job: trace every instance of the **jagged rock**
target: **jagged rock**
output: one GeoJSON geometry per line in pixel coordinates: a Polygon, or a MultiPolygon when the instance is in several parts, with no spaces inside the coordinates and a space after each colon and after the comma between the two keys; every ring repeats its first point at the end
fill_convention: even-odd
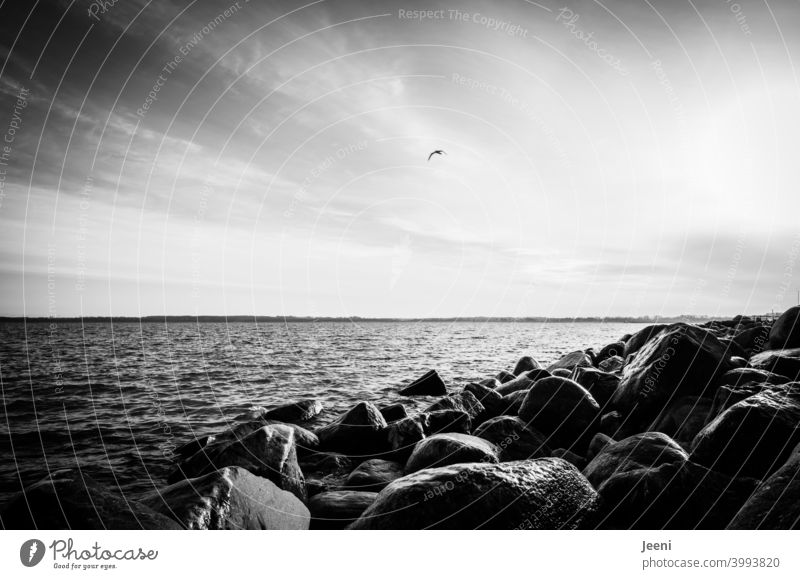
{"type": "Polygon", "coordinates": [[[750,358],[750,365],[754,368],[767,371],[785,376],[791,380],[800,380],[800,348],[793,349],[773,350],[768,350],[755,355],[750,358]]]}
{"type": "Polygon", "coordinates": [[[279,489],[271,480],[255,475],[240,467],[227,467],[196,478],[183,480],[145,496],[141,501],[154,510],[174,519],[185,529],[309,529],[309,511],[293,493],[279,489]]]}
{"type": "Polygon", "coordinates": [[[616,373],[620,371],[624,366],[624,360],[619,356],[613,356],[604,360],[598,364],[598,368],[602,371],[610,373],[616,373]]]}
{"type": "Polygon", "coordinates": [[[500,449],[500,460],[504,462],[549,456],[551,451],[545,442],[545,436],[528,427],[519,417],[507,416],[500,416],[484,422],[475,429],[474,435],[490,442],[500,449]]]}
{"type": "Polygon", "coordinates": [[[73,469],[64,469],[51,472],[48,476],[16,493],[5,503],[0,511],[0,527],[6,529],[93,530],[104,529],[109,530],[169,530],[182,528],[176,522],[144,504],[121,495],[98,483],[85,470],[73,469]]]}
{"type": "Polygon", "coordinates": [[[378,497],[375,502],[350,528],[357,529],[491,529],[501,530],[524,529],[572,529],[580,527],[595,510],[596,493],[575,467],[563,460],[552,458],[489,464],[470,463],[423,470],[394,481],[378,497]]]}
{"type": "Polygon", "coordinates": [[[599,488],[601,484],[617,473],[622,473],[643,468],[652,468],[662,464],[676,462],[680,463],[688,460],[688,455],[677,443],[667,436],[659,432],[648,432],[629,437],[623,440],[606,445],[589,463],[583,470],[583,474],[595,488],[599,488]]]}
{"type": "Polygon", "coordinates": [[[785,464],[757,488],[731,522],[727,529],[751,530],[762,529],[785,530],[800,529],[800,446],[797,446],[785,464]]]}
{"type": "Polygon", "coordinates": [[[623,368],[622,379],[611,401],[612,406],[627,415],[625,425],[630,430],[637,432],[649,430],[652,423],[664,408],[667,402],[683,395],[711,396],[718,377],[729,369],[725,348],[713,334],[695,326],[679,323],[663,329],[640,349],[633,360],[623,368]]]}
{"type": "Polygon", "coordinates": [[[570,373],[577,367],[592,367],[592,361],[586,352],[582,351],[576,351],[567,354],[557,361],[548,366],[547,369],[552,375],[557,370],[563,369],[569,371],[570,373]]]}
{"type": "Polygon", "coordinates": [[[738,402],[720,414],[699,433],[693,442],[691,458],[694,462],[733,476],[746,476],[762,479],[768,477],[787,460],[792,450],[800,441],[800,384],[793,383],[785,386],[780,392],[766,390],[738,402]]]}
{"type": "Polygon", "coordinates": [[[471,392],[465,391],[442,398],[430,405],[424,412],[431,412],[443,410],[456,410],[466,412],[474,423],[477,419],[485,414],[485,408],[471,392]]]}
{"type": "Polygon", "coordinates": [[[196,478],[225,467],[239,466],[248,470],[255,475],[269,479],[280,488],[291,492],[304,501],[306,497],[305,479],[297,461],[294,429],[290,425],[277,424],[264,426],[240,438],[224,439],[214,442],[180,463],[168,478],[168,483],[174,483],[184,478],[196,478]]]}
{"type": "Polygon", "coordinates": [[[360,464],[348,477],[346,484],[347,488],[351,490],[374,492],[379,492],[394,480],[401,477],[405,474],[403,465],[397,462],[380,459],[370,459],[360,464]]]}
{"type": "Polygon", "coordinates": [[[348,411],[336,419],[333,423],[318,429],[316,433],[319,438],[321,449],[326,450],[340,452],[347,454],[368,454],[384,450],[385,435],[384,430],[388,425],[376,406],[369,402],[361,401],[348,411]]]}
{"type": "Polygon", "coordinates": [[[512,373],[516,376],[518,376],[522,373],[530,370],[542,368],[540,364],[530,356],[524,356],[519,359],[512,373]]]}
{"type": "Polygon", "coordinates": [[[605,529],[724,529],[753,491],[758,482],[754,479],[732,478],[687,461],[677,461],[616,473],[605,481],[598,489],[600,509],[596,518],[598,528],[605,529]]]}
{"type": "Polygon", "coordinates": [[[343,489],[346,483],[347,478],[354,466],[350,458],[341,454],[320,452],[301,458],[299,464],[306,478],[307,493],[309,497],[319,493],[343,489]]]}
{"type": "Polygon", "coordinates": [[[443,395],[447,394],[447,390],[446,385],[436,370],[430,370],[406,387],[400,390],[400,394],[404,396],[433,395],[443,395]]]}
{"type": "Polygon", "coordinates": [[[519,416],[532,427],[546,436],[550,446],[561,446],[568,449],[593,433],[589,431],[599,418],[600,407],[591,395],[580,385],[569,379],[554,376],[538,380],[528,392],[519,410],[519,416]]]}
{"type": "Polygon", "coordinates": [[[428,437],[417,443],[405,467],[406,472],[412,473],[422,469],[431,468],[466,462],[499,462],[499,449],[484,439],[469,435],[454,433],[443,433],[428,437]]]}
{"type": "Polygon", "coordinates": [[[769,348],[773,350],[797,348],[800,348],[800,306],[795,306],[786,310],[773,324],[769,334],[769,348]]]}
{"type": "Polygon", "coordinates": [[[374,503],[378,493],[351,490],[326,492],[315,495],[309,502],[309,508],[311,515],[311,529],[342,529],[357,520],[368,507],[374,503]]]}
{"type": "Polygon", "coordinates": [[[408,416],[407,409],[403,404],[397,403],[398,404],[393,404],[380,409],[380,413],[388,423],[400,420],[408,416]]]}
{"type": "Polygon", "coordinates": [[[323,410],[323,406],[321,402],[315,399],[304,399],[277,407],[270,410],[263,414],[263,418],[267,420],[273,420],[286,423],[300,422],[307,421],[320,414],[323,410]]]}
{"type": "Polygon", "coordinates": [[[620,382],[620,377],[616,375],[592,368],[582,367],[578,367],[572,372],[571,379],[585,388],[599,404],[601,408],[608,404],[620,382]]]}

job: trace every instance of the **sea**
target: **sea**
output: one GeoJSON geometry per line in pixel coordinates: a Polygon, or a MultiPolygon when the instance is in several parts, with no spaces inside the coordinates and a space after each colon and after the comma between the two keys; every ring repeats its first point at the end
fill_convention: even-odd
{"type": "Polygon", "coordinates": [[[0,324],[0,392],[4,406],[0,426],[0,505],[22,488],[59,469],[77,467],[132,498],[164,486],[166,475],[174,465],[175,449],[193,438],[221,431],[261,410],[303,398],[317,398],[325,408],[312,427],[329,422],[363,399],[381,405],[402,401],[412,412],[431,404],[432,398],[403,398],[397,391],[430,369],[436,369],[453,392],[468,382],[511,369],[521,355],[530,355],[545,365],[574,350],[603,346],[643,327],[635,323],[455,321],[243,323],[208,322],[192,323],[143,322],[87,323],[52,320],[48,322],[9,322],[0,324]]]}

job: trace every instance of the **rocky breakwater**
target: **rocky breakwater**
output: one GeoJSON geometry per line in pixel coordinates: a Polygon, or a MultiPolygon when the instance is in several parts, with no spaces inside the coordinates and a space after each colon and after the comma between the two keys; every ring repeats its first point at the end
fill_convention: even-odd
{"type": "Polygon", "coordinates": [[[185,443],[168,483],[142,497],[125,497],[96,483],[77,483],[79,473],[66,472],[34,484],[0,511],[4,526],[66,528],[302,529],[784,529],[800,527],[798,473],[800,436],[800,308],[790,309],[773,325],[741,317],[699,325],[681,323],[652,325],[610,343],[566,354],[545,367],[528,355],[492,376],[478,376],[463,385],[448,384],[433,370],[408,383],[398,396],[423,397],[423,405],[397,403],[380,406],[363,400],[319,428],[310,426],[323,409],[317,401],[302,400],[254,414],[222,433],[185,443]],[[93,502],[102,507],[90,514],[84,506],[93,502]],[[59,511],[51,508],[57,498],[65,508],[59,511]]]}

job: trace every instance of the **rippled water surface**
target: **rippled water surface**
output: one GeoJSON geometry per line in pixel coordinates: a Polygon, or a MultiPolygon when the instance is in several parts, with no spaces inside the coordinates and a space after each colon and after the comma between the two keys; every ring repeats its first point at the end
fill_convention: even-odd
{"type": "Polygon", "coordinates": [[[0,325],[0,370],[4,415],[0,429],[0,503],[24,484],[40,479],[48,470],[78,466],[105,469],[107,482],[117,485],[125,492],[138,493],[162,485],[170,464],[170,450],[195,436],[222,430],[243,413],[300,398],[317,397],[326,407],[320,421],[326,423],[360,399],[382,404],[399,401],[418,409],[431,403],[430,398],[408,399],[396,395],[399,388],[432,367],[437,369],[451,388],[511,368],[520,355],[529,354],[545,364],[572,350],[601,346],[642,327],[636,324],[562,323],[393,322],[329,323],[276,324],[234,323],[172,323],[72,324],[20,323],[0,325]]]}

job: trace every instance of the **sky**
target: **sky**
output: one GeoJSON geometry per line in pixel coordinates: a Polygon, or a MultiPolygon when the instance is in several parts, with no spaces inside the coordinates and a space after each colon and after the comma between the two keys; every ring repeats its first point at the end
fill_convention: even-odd
{"type": "Polygon", "coordinates": [[[0,15],[0,316],[279,315],[389,317],[730,315],[780,311],[798,302],[800,252],[797,134],[800,130],[800,6],[796,1],[571,1],[363,2],[343,0],[300,2],[119,0],[102,4],[76,1],[1,4],[0,15]],[[447,153],[426,159],[435,148],[447,153]]]}

